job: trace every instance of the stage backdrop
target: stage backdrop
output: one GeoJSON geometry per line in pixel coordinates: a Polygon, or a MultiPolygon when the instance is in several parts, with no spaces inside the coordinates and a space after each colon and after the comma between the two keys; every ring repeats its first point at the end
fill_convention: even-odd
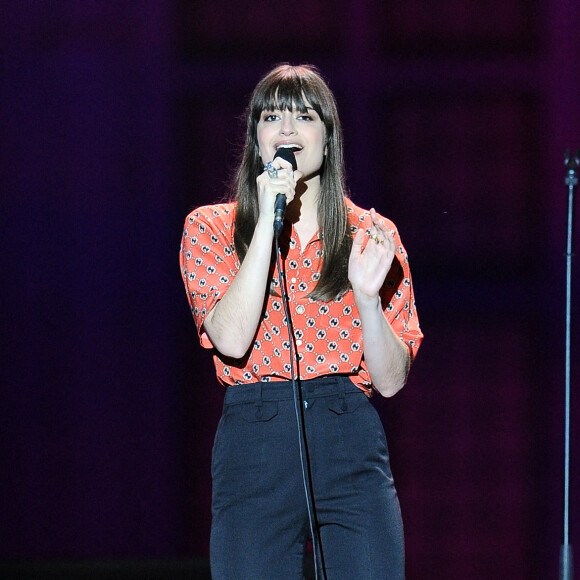
{"type": "MultiPolygon", "coordinates": [[[[348,183],[355,203],[374,208],[396,221],[409,254],[425,341],[405,389],[392,400],[374,399],[386,427],[405,521],[409,579],[528,579],[556,577],[562,532],[564,377],[564,285],[566,209],[563,156],[566,147],[580,147],[579,3],[541,0],[367,2],[319,0],[289,6],[271,2],[214,0],[116,3],[59,1],[10,3],[1,9],[0,127],[2,233],[2,331],[0,425],[0,559],[207,558],[210,511],[210,453],[223,395],[207,353],[199,346],[180,277],[178,255],[183,220],[192,207],[222,199],[241,150],[244,129],[240,121],[249,94],[259,77],[278,61],[318,64],[337,97],[345,134],[348,183]]],[[[571,540],[579,550],[578,447],[572,447],[571,540]]],[[[573,361],[573,439],[579,440],[578,365],[573,361]]],[[[580,343],[575,328],[572,341],[577,356],[580,343]]]]}

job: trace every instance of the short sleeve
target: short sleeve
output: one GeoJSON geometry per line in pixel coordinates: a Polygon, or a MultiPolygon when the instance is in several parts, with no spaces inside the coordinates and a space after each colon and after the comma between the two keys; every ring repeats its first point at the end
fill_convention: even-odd
{"type": "Polygon", "coordinates": [[[395,232],[394,238],[396,248],[393,263],[385,281],[381,294],[381,299],[384,312],[387,319],[393,329],[399,337],[407,346],[412,360],[415,358],[423,337],[419,324],[409,263],[408,255],[401,241],[398,231],[393,223],[386,220],[388,228],[395,232]]]}
{"type": "MultiPolygon", "coordinates": [[[[423,334],[420,328],[416,307],[408,255],[403,245],[396,225],[390,219],[378,214],[379,219],[383,220],[386,227],[394,232],[395,254],[391,268],[386,277],[381,293],[381,303],[385,317],[395,332],[406,345],[412,361],[416,356],[423,338],[423,334]]],[[[354,235],[359,228],[363,229],[369,234],[372,222],[369,212],[357,207],[351,202],[347,200],[347,210],[350,214],[351,228],[354,235]]]]}
{"type": "Polygon", "coordinates": [[[212,343],[203,328],[205,318],[228,289],[239,268],[239,263],[233,242],[233,203],[200,207],[189,214],[185,221],[180,252],[180,266],[187,297],[200,339],[201,345],[206,348],[213,348],[212,343]]]}

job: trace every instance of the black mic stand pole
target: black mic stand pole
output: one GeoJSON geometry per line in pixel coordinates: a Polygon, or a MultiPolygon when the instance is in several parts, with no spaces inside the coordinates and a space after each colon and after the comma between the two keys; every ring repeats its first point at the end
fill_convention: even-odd
{"type": "Polygon", "coordinates": [[[574,205],[574,195],[578,182],[578,168],[580,164],[578,150],[573,155],[566,149],[565,156],[565,162],[566,172],[565,183],[568,189],[568,212],[567,235],[566,264],[566,317],[565,324],[566,328],[565,355],[565,400],[564,475],[564,532],[563,543],[560,550],[560,580],[573,580],[573,555],[572,548],[569,542],[569,491],[570,469],[570,393],[571,329],[571,293],[572,279],[571,275],[572,265],[572,252],[574,205]]]}

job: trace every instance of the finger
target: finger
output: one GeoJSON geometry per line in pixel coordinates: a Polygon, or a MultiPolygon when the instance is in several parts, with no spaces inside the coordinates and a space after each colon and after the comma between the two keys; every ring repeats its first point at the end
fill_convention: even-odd
{"type": "Polygon", "coordinates": [[[281,157],[276,157],[273,161],[274,165],[277,167],[281,169],[286,169],[291,171],[293,170],[293,166],[288,160],[284,159],[281,157]]]}
{"type": "Polygon", "coordinates": [[[357,233],[353,239],[352,248],[352,253],[356,253],[360,254],[363,248],[365,236],[365,233],[363,229],[358,229],[357,233]]]}
{"type": "Polygon", "coordinates": [[[267,185],[267,190],[272,197],[275,197],[279,194],[283,194],[286,198],[286,203],[290,203],[294,199],[295,195],[295,185],[294,180],[292,176],[285,177],[274,179],[270,179],[267,185]]]}
{"type": "Polygon", "coordinates": [[[386,227],[384,219],[378,215],[374,209],[373,207],[371,210],[371,217],[372,223],[375,228],[382,233],[387,233],[388,231],[387,227],[386,227]]]}
{"type": "Polygon", "coordinates": [[[289,174],[293,172],[293,167],[291,163],[284,159],[277,157],[267,164],[264,168],[265,171],[268,171],[268,169],[280,172],[285,171],[289,174]]]}
{"type": "Polygon", "coordinates": [[[277,168],[274,164],[270,164],[265,166],[262,174],[271,180],[282,179],[292,176],[293,172],[291,168],[290,169],[284,168],[277,168]]]}
{"type": "Polygon", "coordinates": [[[384,245],[387,238],[387,236],[384,231],[380,228],[376,227],[374,225],[368,229],[369,240],[373,242],[378,245],[384,245]]]}
{"type": "Polygon", "coordinates": [[[371,211],[372,223],[372,227],[368,230],[372,238],[375,234],[377,236],[379,243],[380,243],[389,244],[394,243],[395,232],[393,229],[389,229],[385,223],[385,220],[379,217],[373,208],[371,211]]]}
{"type": "Polygon", "coordinates": [[[382,237],[386,239],[390,238],[394,236],[394,230],[388,228],[382,219],[381,222],[375,225],[376,230],[378,234],[382,237]]]}
{"type": "Polygon", "coordinates": [[[384,223],[382,219],[380,219],[375,210],[371,207],[370,213],[371,221],[371,225],[369,229],[370,236],[377,235],[384,235],[384,226],[383,228],[384,223]]]}
{"type": "Polygon", "coordinates": [[[291,167],[289,168],[285,167],[281,167],[276,169],[277,174],[276,174],[278,178],[283,178],[288,177],[293,175],[293,171],[291,167]]]}

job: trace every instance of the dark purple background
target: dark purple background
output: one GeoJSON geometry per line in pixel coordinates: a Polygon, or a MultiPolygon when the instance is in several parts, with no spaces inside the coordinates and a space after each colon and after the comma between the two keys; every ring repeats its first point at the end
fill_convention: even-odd
{"type": "MultiPolygon", "coordinates": [[[[566,200],[562,151],[580,145],[580,7],[578,2],[508,0],[371,2],[316,0],[306,3],[199,1],[110,3],[69,1],[3,4],[1,11],[0,123],[3,294],[0,423],[0,559],[139,558],[206,557],[208,544],[211,446],[222,400],[209,355],[199,347],[180,278],[178,252],[183,221],[191,207],[221,199],[244,133],[239,118],[257,79],[278,61],[312,62],[322,69],[336,95],[344,125],[349,183],[355,203],[376,208],[396,221],[409,252],[425,341],[406,388],[392,400],[375,400],[387,428],[406,526],[409,579],[524,579],[556,577],[562,532],[564,357],[564,296],[566,200]]],[[[580,512],[578,365],[573,361],[573,427],[571,541],[578,553],[580,512]]],[[[576,356],[580,346],[577,328],[572,339],[576,356]]]]}

